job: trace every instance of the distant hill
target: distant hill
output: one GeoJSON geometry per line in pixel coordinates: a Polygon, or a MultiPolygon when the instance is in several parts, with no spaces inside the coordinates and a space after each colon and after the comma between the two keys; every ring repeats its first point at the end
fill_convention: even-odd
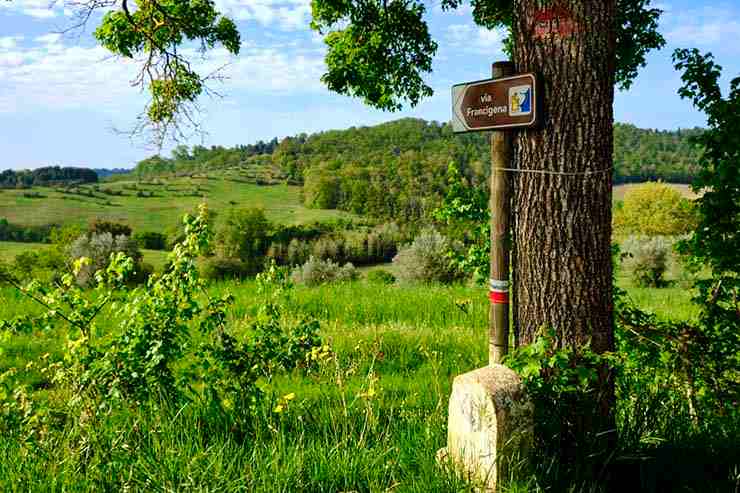
{"type": "MultiPolygon", "coordinates": [[[[426,217],[438,204],[446,189],[446,174],[449,164],[455,164],[471,186],[486,187],[489,170],[489,136],[484,133],[453,135],[449,124],[406,118],[378,125],[297,135],[283,139],[232,148],[195,146],[191,149],[184,146],[177,147],[170,157],[153,156],[138,163],[133,173],[141,178],[155,176],[206,173],[216,170],[231,170],[247,182],[269,184],[286,182],[303,185],[303,201],[310,207],[343,210],[380,217],[393,217],[402,221],[411,221],[426,217]]],[[[689,138],[700,133],[701,129],[662,131],[638,128],[633,125],[616,123],[614,135],[615,183],[624,183],[657,180],[688,184],[697,170],[696,164],[701,152],[689,143],[689,138]]]]}

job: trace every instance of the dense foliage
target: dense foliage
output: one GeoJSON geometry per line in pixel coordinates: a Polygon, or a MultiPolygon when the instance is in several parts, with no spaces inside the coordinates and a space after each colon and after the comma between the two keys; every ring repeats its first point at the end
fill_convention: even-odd
{"type": "Polygon", "coordinates": [[[620,245],[623,262],[633,281],[637,286],[658,288],[667,285],[668,281],[664,278],[672,255],[673,243],[672,239],[664,236],[641,237],[637,236],[630,236],[620,245]]]}
{"type": "Polygon", "coordinates": [[[54,225],[34,226],[21,226],[10,223],[6,218],[0,218],[0,241],[31,242],[35,243],[48,242],[51,231],[56,227],[54,225]]]}
{"type": "MultiPolygon", "coordinates": [[[[232,432],[247,432],[254,412],[266,392],[266,385],[259,382],[281,371],[290,371],[310,364],[309,354],[319,343],[317,322],[299,319],[287,321],[283,318],[279,301],[283,291],[290,288],[285,273],[273,268],[258,280],[265,298],[257,317],[251,320],[247,337],[236,337],[226,326],[226,309],[234,299],[229,293],[219,297],[203,296],[204,287],[194,260],[207,249],[210,236],[203,207],[197,217],[185,217],[185,236],[183,242],[174,246],[165,272],[151,277],[145,287],[127,288],[124,282],[133,268],[134,260],[122,252],[111,255],[109,264],[93,273],[96,280],[94,291],[84,291],[76,285],[75,277],[86,262],[84,258],[75,261],[75,273],[63,275],[56,285],[45,285],[37,281],[22,282],[6,277],[21,293],[40,304],[47,311],[37,318],[21,317],[0,322],[2,335],[13,335],[20,331],[47,330],[58,324],[65,325],[69,340],[64,359],[45,368],[56,391],[66,396],[54,402],[33,401],[26,388],[17,384],[16,369],[0,374],[0,430],[4,436],[34,441],[36,447],[54,447],[54,432],[69,428],[84,441],[94,440],[98,426],[112,425],[129,410],[142,406],[201,405],[210,411],[215,419],[230,421],[232,432]],[[118,325],[112,334],[101,334],[98,317],[109,304],[116,308],[118,325]]],[[[84,461],[84,445],[79,458],[84,461]]]]}
{"type": "Polygon", "coordinates": [[[618,203],[614,211],[613,220],[613,232],[618,235],[644,235],[648,236],[661,235],[679,235],[689,233],[695,229],[697,221],[696,209],[692,201],[683,197],[680,192],[670,185],[663,183],[648,182],[633,187],[627,190],[622,201],[618,203]]]}
{"type": "Polygon", "coordinates": [[[209,148],[197,145],[190,148],[184,145],[176,146],[169,158],[156,155],[140,161],[132,172],[141,177],[161,175],[171,173],[183,173],[204,172],[238,166],[254,156],[267,155],[272,154],[278,144],[278,140],[275,138],[268,142],[259,141],[255,144],[239,145],[232,148],[226,148],[222,146],[213,146],[209,148]]]}
{"type": "MultiPolygon", "coordinates": [[[[312,5],[312,28],[325,35],[327,72],[321,77],[330,89],[341,94],[361,97],[366,104],[385,110],[399,110],[405,102],[414,107],[423,97],[430,96],[433,92],[423,79],[425,73],[431,72],[433,58],[438,44],[432,39],[424,15],[426,8],[422,1],[394,2],[371,1],[354,3],[313,0],[312,5]]],[[[617,0],[615,6],[616,36],[614,78],[621,88],[628,88],[642,66],[646,64],[645,56],[650,50],[662,47],[666,42],[657,29],[661,10],[651,6],[648,0],[617,0]]],[[[517,7],[513,0],[475,1],[471,2],[473,22],[485,28],[503,30],[510,34],[517,24],[515,20],[521,16],[532,15],[517,7]]],[[[441,10],[456,10],[465,3],[460,0],[442,0],[441,10]]],[[[510,35],[504,43],[509,53],[517,49],[510,35]]]]}
{"type": "Polygon", "coordinates": [[[292,273],[291,278],[294,282],[304,284],[308,286],[316,286],[322,284],[336,282],[344,282],[356,280],[359,276],[353,264],[349,263],[341,265],[329,259],[325,260],[319,259],[312,256],[303,265],[294,269],[292,273]]]}
{"type": "Polygon", "coordinates": [[[34,186],[45,186],[65,184],[98,183],[98,174],[93,170],[85,168],[65,167],[54,166],[52,167],[43,167],[32,170],[20,170],[16,171],[8,169],[0,172],[0,188],[26,188],[34,186]]]}
{"type": "MultiPolygon", "coordinates": [[[[286,181],[303,184],[303,201],[310,207],[344,210],[376,217],[388,217],[403,222],[431,219],[432,212],[449,190],[447,170],[452,163],[464,179],[465,185],[486,194],[489,163],[489,143],[486,134],[455,135],[447,124],[416,119],[402,119],[371,127],[357,127],[296,136],[233,148],[196,146],[191,149],[181,146],[175,149],[170,158],[153,156],[138,163],[134,172],[141,177],[201,173],[226,169],[239,171],[238,179],[255,183],[274,183],[286,181]]],[[[696,172],[700,151],[690,141],[691,137],[702,134],[700,129],[668,131],[638,129],[632,125],[616,123],[615,128],[615,183],[655,180],[689,184],[696,172]]]]}
{"type": "Polygon", "coordinates": [[[398,253],[393,259],[393,263],[396,268],[397,276],[400,281],[422,283],[449,283],[462,278],[461,272],[448,259],[448,251],[453,248],[450,241],[438,232],[433,230],[427,230],[418,235],[411,243],[400,248],[398,253]]]}

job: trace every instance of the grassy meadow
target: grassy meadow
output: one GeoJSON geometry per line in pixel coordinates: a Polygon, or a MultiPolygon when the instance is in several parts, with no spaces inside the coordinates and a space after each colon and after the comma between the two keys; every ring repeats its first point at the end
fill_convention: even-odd
{"type": "Polygon", "coordinates": [[[82,193],[65,192],[57,188],[35,187],[31,190],[0,190],[0,218],[6,218],[10,223],[24,226],[61,225],[73,223],[85,225],[95,218],[126,223],[136,231],[162,232],[178,225],[183,214],[194,211],[198,204],[206,202],[213,211],[222,211],[234,207],[259,207],[264,209],[268,218],[275,222],[285,224],[297,224],[350,216],[342,211],[311,209],[304,207],[300,200],[300,187],[288,185],[257,185],[223,174],[215,173],[209,176],[172,178],[165,181],[116,181],[78,187],[74,190],[82,193]],[[108,190],[124,195],[107,195],[103,190],[108,190]]]}
{"type": "MultiPolygon", "coordinates": [[[[488,301],[484,287],[465,285],[374,284],[365,279],[369,271],[381,268],[394,272],[393,263],[360,269],[360,280],[314,287],[295,286],[283,300],[286,320],[316,319],[326,351],[318,366],[307,373],[296,370],[260,382],[269,397],[257,410],[258,417],[250,433],[240,433],[196,401],[176,408],[165,402],[132,403],[84,432],[88,416],[50,416],[58,430],[43,446],[44,430],[0,442],[0,491],[47,491],[360,492],[471,492],[475,486],[435,463],[436,450],[446,445],[447,409],[453,377],[487,364],[488,301]]],[[[337,211],[307,209],[301,205],[298,186],[259,186],[217,176],[209,178],[179,178],[164,185],[120,181],[99,184],[99,188],[121,189],[123,197],[94,192],[94,198],[46,189],[36,189],[44,198],[26,198],[21,190],[0,190],[0,215],[15,224],[88,223],[93,217],[125,222],[136,231],[164,231],[205,198],[211,209],[262,206],[271,220],[291,224],[348,216],[337,211]],[[154,193],[153,197],[138,197],[137,192],[154,193]]],[[[622,451],[611,458],[612,478],[601,482],[554,484],[537,477],[523,463],[503,480],[502,492],[676,491],[723,492],[740,480],[740,467],[728,478],[727,470],[737,452],[723,441],[695,441],[687,411],[674,401],[657,403],[637,393],[618,396],[619,430],[629,430],[640,447],[640,456],[622,451]]],[[[67,402],[76,396],[59,393],[43,365],[65,359],[69,332],[63,323],[0,337],[0,377],[12,368],[23,369],[21,383],[44,402],[67,402]]],[[[639,306],[665,318],[691,320],[698,316],[689,284],[679,266],[671,266],[668,288],[637,288],[626,273],[618,272],[617,282],[639,306]]],[[[264,300],[255,280],[211,282],[207,289],[215,297],[230,293],[235,297],[225,323],[237,335],[246,335],[264,300]]],[[[0,284],[0,321],[41,313],[41,307],[9,286],[0,284]]],[[[108,306],[99,314],[97,339],[111,336],[119,329],[122,314],[117,306],[108,306]]],[[[10,261],[19,253],[48,245],[0,242],[0,260],[10,261]]],[[[143,250],[144,260],[161,273],[167,252],[143,250]]],[[[615,199],[623,195],[625,186],[616,187],[615,199]]]]}
{"type": "MultiPolygon", "coordinates": [[[[218,212],[234,207],[260,207],[264,209],[268,218],[275,222],[285,224],[298,224],[343,217],[348,218],[351,214],[335,210],[311,209],[303,206],[300,197],[300,187],[288,185],[258,185],[245,182],[226,173],[216,173],[206,176],[168,178],[166,182],[152,181],[119,180],[92,185],[79,186],[76,190],[84,194],[63,191],[57,188],[35,187],[31,190],[0,190],[0,216],[15,225],[30,226],[76,224],[85,225],[95,218],[126,223],[136,231],[148,231],[161,232],[178,225],[183,214],[193,211],[199,203],[205,201],[211,209],[218,212]],[[123,195],[108,195],[102,191],[109,190],[123,195]],[[39,193],[38,197],[32,197],[33,193],[39,193]],[[137,196],[140,192],[147,196],[137,196]]],[[[619,201],[634,184],[614,186],[614,199],[619,201]]],[[[686,197],[696,197],[687,185],[673,184],[686,197]]],[[[2,245],[2,250],[8,250],[13,245],[2,245]]]]}
{"type": "MultiPolygon", "coordinates": [[[[97,442],[80,451],[78,437],[64,436],[52,450],[19,449],[18,442],[0,443],[0,453],[11,459],[0,461],[0,477],[7,481],[5,491],[123,491],[375,491],[469,491],[471,486],[435,464],[435,451],[446,444],[447,403],[453,377],[486,364],[486,335],[488,303],[483,288],[464,286],[429,286],[377,285],[362,281],[309,288],[297,286],[287,299],[285,308],[290,317],[308,317],[320,320],[322,340],[331,347],[331,354],[315,372],[305,375],[297,371],[265,383],[274,397],[265,405],[254,436],[239,438],[222,429],[209,429],[196,406],[174,409],[145,407],[119,417],[121,421],[96,435],[97,442]],[[274,411],[282,395],[295,394],[280,414],[274,411]]],[[[15,335],[3,344],[0,372],[33,364],[25,382],[42,393],[47,392],[47,377],[33,368],[45,359],[58,360],[64,356],[65,330],[60,326],[49,330],[15,335]]],[[[253,281],[213,283],[211,294],[233,293],[236,301],[228,313],[228,325],[238,330],[256,315],[261,298],[253,281]]],[[[39,311],[35,304],[7,287],[0,289],[0,319],[39,311]]],[[[670,288],[649,295],[657,311],[676,303],[688,307],[689,292],[670,288]]],[[[644,457],[639,481],[665,481],[655,459],[644,457]]],[[[102,334],[117,330],[117,311],[109,310],[100,316],[102,334]]],[[[533,480],[519,478],[508,483],[508,491],[541,491],[533,480]]],[[[682,314],[690,318],[694,314],[687,308],[682,314]]]]}

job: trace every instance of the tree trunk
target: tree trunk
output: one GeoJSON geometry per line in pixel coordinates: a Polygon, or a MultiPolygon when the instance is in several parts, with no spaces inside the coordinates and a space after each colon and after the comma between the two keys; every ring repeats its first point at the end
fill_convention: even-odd
{"type": "Polygon", "coordinates": [[[555,15],[559,20],[535,30],[535,18],[548,18],[537,0],[515,0],[515,63],[518,72],[537,72],[543,80],[544,126],[540,129],[519,132],[516,142],[515,161],[520,169],[562,172],[566,174],[513,173],[515,195],[513,203],[515,221],[517,317],[522,344],[531,343],[540,327],[547,326],[557,330],[560,346],[579,347],[591,340],[593,349],[599,352],[613,349],[613,320],[611,242],[611,214],[614,74],[615,68],[615,0],[570,0],[559,2],[555,15]],[[572,29],[568,28],[568,15],[572,17],[572,29]]]}

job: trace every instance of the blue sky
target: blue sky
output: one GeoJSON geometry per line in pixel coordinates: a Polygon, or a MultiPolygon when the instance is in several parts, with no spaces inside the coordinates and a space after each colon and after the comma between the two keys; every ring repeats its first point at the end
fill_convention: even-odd
{"type": "MultiPolygon", "coordinates": [[[[436,92],[416,108],[397,113],[386,113],[367,108],[359,101],[330,93],[322,85],[324,46],[321,38],[309,30],[310,0],[215,0],[219,7],[237,21],[243,40],[242,53],[234,59],[220,48],[199,64],[206,71],[228,64],[221,72],[228,79],[214,87],[223,97],[204,100],[201,118],[206,135],[190,140],[190,144],[231,146],[299,133],[372,124],[407,116],[446,121],[450,118],[449,87],[454,83],[485,78],[490,74],[490,62],[503,58],[499,34],[474,26],[468,7],[452,13],[441,13],[438,0],[428,3],[427,18],[439,48],[428,82],[436,92]]],[[[72,25],[71,12],[64,7],[64,0],[0,0],[0,169],[57,165],[99,167],[130,167],[154,150],[115,131],[131,129],[146,97],[129,84],[136,72],[136,64],[112,58],[93,42],[91,32],[97,20],[93,19],[87,30],[64,35],[54,34],[72,25]]],[[[655,3],[665,10],[660,26],[669,46],[650,55],[647,65],[630,91],[616,93],[615,120],[652,128],[670,129],[704,125],[703,116],[675,94],[681,79],[671,66],[670,55],[675,47],[694,47],[713,52],[724,69],[725,86],[731,77],[740,74],[740,1],[670,0],[655,3]]]]}

